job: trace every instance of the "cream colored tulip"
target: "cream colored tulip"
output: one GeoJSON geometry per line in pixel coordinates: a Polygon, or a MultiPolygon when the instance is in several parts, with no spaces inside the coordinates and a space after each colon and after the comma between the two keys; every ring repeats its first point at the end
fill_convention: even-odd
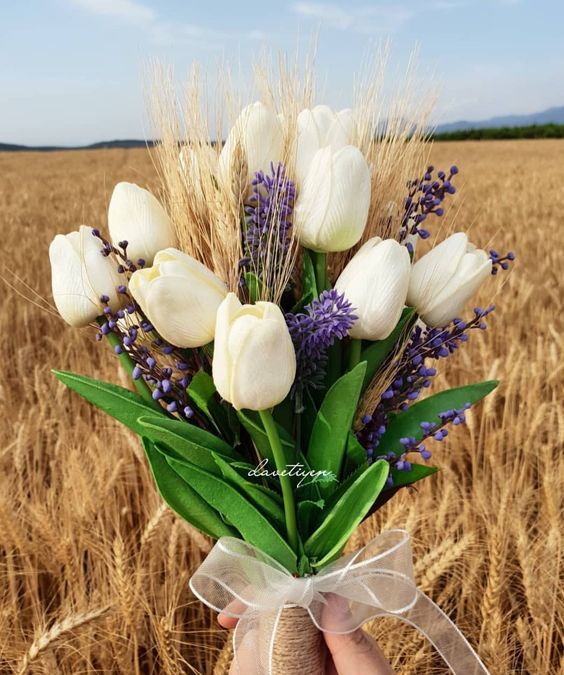
{"type": "Polygon", "coordinates": [[[371,197],[371,183],[369,167],[363,155],[356,147],[348,145],[335,152],[330,146],[326,146],[315,153],[305,181],[298,193],[294,210],[294,227],[301,244],[310,249],[317,251],[334,252],[347,250],[356,244],[362,236],[366,225],[371,197]]]}
{"type": "Polygon", "coordinates": [[[246,162],[248,182],[251,181],[254,173],[260,170],[269,171],[271,162],[276,166],[283,158],[283,134],[282,127],[279,117],[273,109],[260,102],[255,102],[242,110],[228,136],[219,158],[219,176],[224,185],[231,185],[233,173],[237,178],[241,173],[242,168],[238,163],[238,159],[246,162]]]}
{"type": "Polygon", "coordinates": [[[182,348],[193,348],[202,346],[212,341],[214,337],[217,310],[227,293],[226,285],[211,271],[201,263],[183,252],[170,248],[157,253],[152,267],[136,270],[130,279],[129,290],[149,320],[158,332],[167,342],[182,348]]]}
{"type": "Polygon", "coordinates": [[[120,298],[116,289],[123,281],[117,271],[117,264],[115,260],[101,254],[103,246],[99,238],[93,236],[91,228],[82,225],[79,229],[66,235],[57,234],[50,245],[49,251],[52,273],[52,291],[55,304],[62,318],[73,327],[85,326],[103,313],[104,304],[100,300],[101,296],[108,296],[111,309],[118,309],[120,305],[120,298]]]}
{"type": "Polygon", "coordinates": [[[409,305],[414,306],[424,322],[429,326],[440,327],[447,325],[453,318],[459,316],[464,306],[477,291],[491,273],[492,263],[485,251],[477,248],[469,242],[465,233],[456,233],[434,248],[415,263],[412,270],[407,300],[409,305]]]}
{"type": "Polygon", "coordinates": [[[253,305],[242,305],[234,293],[229,293],[217,311],[213,364],[213,379],[219,394],[237,409],[266,410],[276,405],[286,398],[294,381],[296,370],[296,357],[292,341],[283,315],[278,305],[268,302],[258,302],[253,305]]]}
{"type": "Polygon", "coordinates": [[[297,138],[295,171],[298,185],[302,185],[305,180],[317,151],[329,145],[334,152],[350,144],[353,140],[355,125],[352,110],[344,109],[335,114],[327,105],[319,105],[311,109],[306,109],[301,111],[297,119],[297,138]]]}
{"type": "Polygon", "coordinates": [[[168,216],[159,201],[148,191],[133,183],[121,182],[114,187],[108,210],[108,223],[111,240],[116,247],[121,241],[128,241],[127,253],[129,258],[135,263],[140,259],[144,260],[146,265],[150,265],[158,251],[174,246],[176,239],[173,226],[168,216]]]}
{"type": "Polygon", "coordinates": [[[399,321],[406,299],[409,283],[411,264],[408,250],[396,241],[389,239],[383,241],[377,236],[366,242],[347,265],[336,282],[335,288],[350,301],[358,318],[349,332],[350,336],[357,339],[382,340],[389,336],[399,321]]]}

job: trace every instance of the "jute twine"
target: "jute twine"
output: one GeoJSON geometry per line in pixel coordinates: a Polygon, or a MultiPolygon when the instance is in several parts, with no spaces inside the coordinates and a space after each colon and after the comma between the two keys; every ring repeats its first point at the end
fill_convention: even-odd
{"type": "MultiPolygon", "coordinates": [[[[323,637],[313,623],[307,611],[300,607],[284,608],[277,627],[274,643],[272,663],[272,675],[324,675],[326,653],[323,637]]],[[[212,675],[228,675],[231,662],[233,657],[232,652],[231,640],[228,639],[219,657],[212,675]]],[[[266,618],[259,624],[259,648],[265,661],[269,638],[272,632],[273,622],[272,618],[266,618]]],[[[247,675],[245,672],[239,675],[247,675]]]]}

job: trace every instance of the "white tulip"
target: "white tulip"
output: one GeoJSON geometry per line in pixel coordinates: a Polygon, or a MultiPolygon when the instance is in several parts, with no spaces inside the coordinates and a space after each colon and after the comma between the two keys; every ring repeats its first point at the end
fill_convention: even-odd
{"type": "Polygon", "coordinates": [[[74,327],[85,326],[103,313],[104,304],[100,300],[101,296],[108,296],[111,309],[119,309],[120,299],[116,288],[122,283],[114,260],[101,254],[102,242],[92,234],[92,229],[82,224],[79,229],[66,235],[57,234],[49,246],[49,254],[52,271],[52,290],[55,304],[60,314],[65,321],[74,327]]]}
{"type": "Polygon", "coordinates": [[[242,305],[234,293],[229,293],[219,308],[217,315],[212,372],[215,385],[220,395],[237,409],[267,410],[281,402],[288,394],[294,381],[296,370],[296,359],[293,344],[282,312],[276,304],[269,302],[258,302],[253,305],[242,305]]]}
{"type": "Polygon", "coordinates": [[[296,164],[295,169],[298,185],[302,184],[306,177],[316,152],[323,147],[329,146],[336,151],[350,144],[353,138],[355,126],[352,110],[346,108],[335,114],[328,106],[320,105],[310,109],[302,110],[297,119],[297,135],[296,164]]]}
{"type": "Polygon", "coordinates": [[[254,173],[260,170],[269,171],[271,162],[276,166],[282,159],[284,146],[282,125],[279,117],[273,109],[260,102],[256,102],[244,108],[229,133],[219,158],[219,175],[222,182],[228,187],[231,183],[232,172],[240,173],[240,167],[236,164],[239,157],[246,162],[248,180],[251,181],[254,173]]]}
{"type": "Polygon", "coordinates": [[[407,297],[411,267],[410,257],[406,247],[391,239],[382,241],[379,237],[374,237],[366,242],[347,265],[336,282],[335,288],[350,301],[358,318],[349,332],[350,336],[357,339],[382,340],[389,336],[399,321],[407,297]]]}
{"type": "Polygon", "coordinates": [[[348,250],[360,240],[366,225],[370,203],[371,193],[370,171],[365,158],[356,147],[348,145],[335,152],[330,146],[326,146],[315,153],[305,180],[297,196],[294,211],[294,226],[301,245],[316,251],[334,252],[348,250]]]}
{"type": "Polygon", "coordinates": [[[176,249],[168,248],[156,254],[152,268],[137,269],[130,278],[129,290],[149,320],[164,339],[177,347],[188,348],[200,347],[212,341],[214,337],[217,310],[227,293],[226,285],[211,271],[204,265],[190,256],[176,249]]]}
{"type": "Polygon", "coordinates": [[[147,265],[151,264],[156,253],[161,250],[175,245],[175,235],[173,225],[161,204],[150,192],[133,183],[121,182],[115,186],[111,198],[108,211],[108,223],[111,240],[115,245],[124,240],[128,242],[127,253],[129,258],[136,263],[139,259],[143,259],[147,265]]]}
{"type": "Polygon", "coordinates": [[[460,314],[465,304],[476,292],[491,273],[492,263],[485,251],[477,248],[469,242],[465,233],[456,233],[445,240],[416,262],[412,269],[407,301],[410,306],[414,306],[424,322],[431,327],[443,327],[460,314]]]}

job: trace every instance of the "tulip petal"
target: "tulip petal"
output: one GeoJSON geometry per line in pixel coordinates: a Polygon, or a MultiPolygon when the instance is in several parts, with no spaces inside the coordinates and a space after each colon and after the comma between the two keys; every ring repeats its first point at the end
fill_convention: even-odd
{"type": "Polygon", "coordinates": [[[283,135],[281,123],[274,110],[260,102],[256,102],[243,109],[229,133],[225,144],[220,154],[219,163],[219,175],[223,184],[228,187],[232,182],[231,178],[233,172],[240,173],[241,167],[235,166],[238,153],[242,152],[248,171],[249,181],[255,172],[262,170],[268,171],[271,161],[275,166],[283,159],[283,135]]]}
{"type": "Polygon", "coordinates": [[[445,289],[435,299],[421,315],[424,322],[430,327],[442,327],[448,324],[454,317],[459,316],[463,308],[491,274],[492,262],[482,250],[486,259],[478,263],[471,272],[465,268],[465,277],[457,275],[445,289]]]}
{"type": "Polygon", "coordinates": [[[358,317],[349,332],[350,336],[358,339],[381,340],[389,336],[399,321],[405,303],[409,282],[411,264],[408,250],[396,241],[390,239],[382,241],[375,237],[365,244],[349,263],[334,285],[352,304],[358,317]]]}
{"type": "Polygon", "coordinates": [[[231,384],[231,393],[233,405],[238,409],[245,408],[255,410],[269,409],[280,402],[288,395],[295,377],[295,352],[285,323],[270,318],[246,322],[246,335],[244,348],[240,348],[237,358],[233,364],[233,372],[231,384]]]}
{"type": "Polygon", "coordinates": [[[142,307],[149,319],[163,338],[175,346],[183,348],[194,348],[202,346],[212,341],[214,337],[216,312],[224,296],[217,293],[212,288],[201,285],[195,293],[189,278],[183,276],[168,275],[160,276],[148,285],[145,295],[145,307],[142,307]]]}
{"type": "Polygon", "coordinates": [[[220,396],[226,400],[230,401],[230,391],[231,371],[228,347],[228,340],[231,323],[242,306],[236,295],[230,291],[217,309],[213,358],[212,365],[212,373],[215,386],[220,396]]]}
{"type": "Polygon", "coordinates": [[[159,201],[150,192],[132,183],[122,182],[115,186],[110,202],[108,212],[108,222],[111,239],[115,245],[124,240],[128,241],[128,256],[135,262],[139,259],[144,259],[149,265],[158,251],[174,245],[175,241],[174,227],[159,201]]]}
{"type": "Polygon", "coordinates": [[[329,146],[320,150],[315,155],[303,188],[298,195],[294,212],[294,222],[298,236],[303,245],[314,250],[332,252],[347,250],[356,244],[362,236],[367,220],[371,194],[370,173],[366,160],[360,151],[353,146],[346,146],[334,154],[329,146]]]}
{"type": "Polygon", "coordinates": [[[455,233],[435,247],[416,262],[412,269],[407,301],[409,305],[417,307],[420,314],[424,311],[433,302],[436,296],[449,282],[454,275],[467,248],[468,239],[465,233],[455,233]]]}
{"type": "Polygon", "coordinates": [[[52,291],[55,304],[62,318],[73,327],[85,326],[96,318],[102,311],[101,304],[87,292],[88,288],[84,278],[84,270],[79,257],[73,245],[65,235],[59,234],[53,240],[49,248],[49,254],[52,270],[52,291]]]}

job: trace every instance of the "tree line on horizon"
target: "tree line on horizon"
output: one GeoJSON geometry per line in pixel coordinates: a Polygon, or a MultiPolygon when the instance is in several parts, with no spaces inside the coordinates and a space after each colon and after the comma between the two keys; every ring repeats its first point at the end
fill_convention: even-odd
{"type": "Polygon", "coordinates": [[[558,138],[564,138],[564,124],[548,123],[514,127],[496,127],[463,129],[447,132],[441,132],[432,134],[433,139],[439,141],[476,140],[500,140],[523,139],[558,138]]]}

